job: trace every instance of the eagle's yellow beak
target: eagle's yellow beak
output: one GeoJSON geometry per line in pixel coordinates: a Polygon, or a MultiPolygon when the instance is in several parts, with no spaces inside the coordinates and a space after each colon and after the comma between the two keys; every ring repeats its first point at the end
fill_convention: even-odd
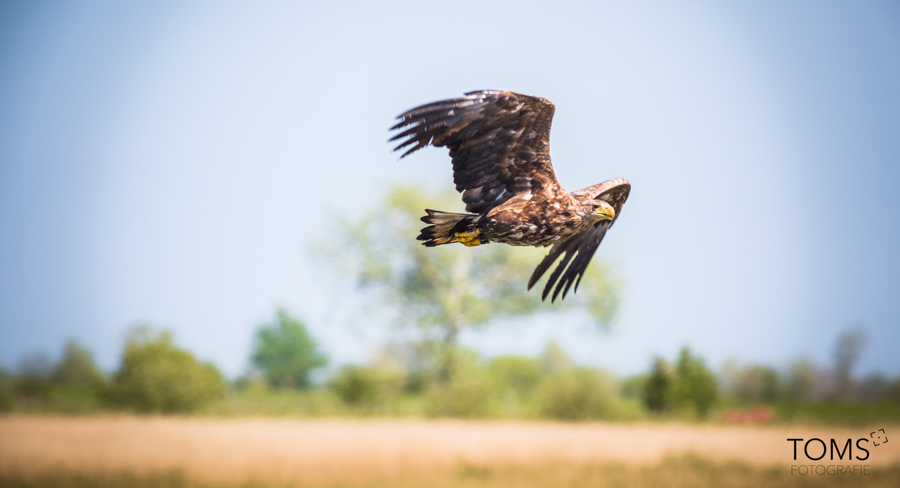
{"type": "Polygon", "coordinates": [[[598,205],[594,210],[594,214],[602,218],[602,220],[613,220],[615,217],[615,211],[612,206],[605,202],[601,201],[598,205]]]}

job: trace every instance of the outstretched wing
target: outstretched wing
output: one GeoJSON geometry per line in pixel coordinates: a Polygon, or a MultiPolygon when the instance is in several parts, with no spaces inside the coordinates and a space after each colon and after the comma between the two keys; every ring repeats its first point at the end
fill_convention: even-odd
{"type": "Polygon", "coordinates": [[[546,298],[555,283],[556,285],[551,301],[554,302],[561,290],[563,300],[574,281],[576,291],[583,275],[591,259],[611,225],[611,221],[600,221],[589,229],[553,246],[548,254],[537,267],[529,280],[528,286],[529,290],[550,267],[557,258],[564,253],[562,260],[550,276],[542,293],[542,301],[546,298]]]}
{"type": "Polygon", "coordinates": [[[410,110],[397,117],[402,120],[390,130],[407,128],[393,137],[391,141],[403,139],[394,151],[409,147],[401,158],[430,144],[437,147],[447,147],[452,160],[456,189],[461,192],[468,213],[485,213],[520,192],[529,191],[535,193],[552,191],[559,186],[552,168],[549,152],[549,137],[555,106],[546,99],[505,91],[477,91],[468,93],[465,97],[430,103],[410,110]]]}
{"type": "MultiPolygon", "coordinates": [[[[558,265],[548,279],[542,294],[543,301],[556,284],[551,300],[553,303],[561,291],[563,300],[574,281],[576,291],[590,261],[603,239],[607,231],[616,220],[598,222],[589,229],[553,246],[548,254],[536,268],[528,283],[529,291],[543,275],[561,255],[563,256],[558,265]]],[[[571,195],[577,199],[603,200],[613,206],[618,220],[622,207],[629,196],[631,185],[626,179],[615,179],[574,192],[571,195]]]]}

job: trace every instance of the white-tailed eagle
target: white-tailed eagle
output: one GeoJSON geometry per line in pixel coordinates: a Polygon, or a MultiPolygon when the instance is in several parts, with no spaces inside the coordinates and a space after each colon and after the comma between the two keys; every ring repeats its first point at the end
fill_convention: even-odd
{"type": "Polygon", "coordinates": [[[570,193],[560,186],[553,171],[549,150],[549,136],[555,107],[549,100],[512,92],[487,90],[467,93],[464,97],[430,103],[410,110],[397,117],[400,121],[390,129],[403,131],[390,139],[402,141],[394,150],[406,149],[401,158],[426,146],[447,147],[452,161],[455,184],[469,213],[452,213],[426,209],[427,215],[421,219],[429,224],[418,237],[426,247],[459,242],[467,247],[493,242],[524,246],[554,246],[535,270],[528,283],[529,290],[557,259],[562,258],[545,285],[542,295],[544,300],[554,286],[551,302],[562,292],[563,299],[574,282],[576,291],[589,262],[608,230],[619,216],[632,186],[626,179],[617,178],[570,193]]]}

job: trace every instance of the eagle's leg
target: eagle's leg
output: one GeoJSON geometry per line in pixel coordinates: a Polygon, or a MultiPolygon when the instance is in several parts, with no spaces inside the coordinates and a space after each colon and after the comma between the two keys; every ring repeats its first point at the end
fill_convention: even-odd
{"type": "Polygon", "coordinates": [[[471,247],[480,245],[483,243],[485,243],[480,236],[481,232],[477,229],[472,231],[460,232],[454,234],[458,241],[467,247],[471,247]]]}

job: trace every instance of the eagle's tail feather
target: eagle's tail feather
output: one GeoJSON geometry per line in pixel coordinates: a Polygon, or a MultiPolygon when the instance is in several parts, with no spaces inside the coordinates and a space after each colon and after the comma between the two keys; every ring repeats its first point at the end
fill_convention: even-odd
{"type": "Polygon", "coordinates": [[[476,226],[480,216],[475,214],[453,213],[426,209],[427,215],[421,218],[422,221],[431,225],[422,229],[417,239],[423,241],[423,245],[430,247],[457,242],[461,242],[467,246],[475,246],[487,241],[480,238],[480,232],[476,226]]]}

